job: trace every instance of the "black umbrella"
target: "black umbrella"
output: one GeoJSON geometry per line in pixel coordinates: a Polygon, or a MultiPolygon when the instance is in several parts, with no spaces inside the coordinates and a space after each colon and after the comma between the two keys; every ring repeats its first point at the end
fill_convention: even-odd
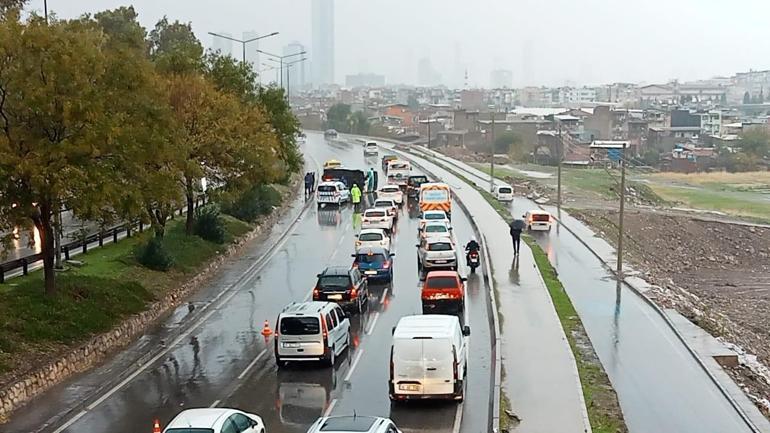
{"type": "Polygon", "coordinates": [[[525,222],[523,220],[519,219],[515,219],[511,224],[511,226],[513,229],[520,230],[524,230],[525,226],[525,222]]]}

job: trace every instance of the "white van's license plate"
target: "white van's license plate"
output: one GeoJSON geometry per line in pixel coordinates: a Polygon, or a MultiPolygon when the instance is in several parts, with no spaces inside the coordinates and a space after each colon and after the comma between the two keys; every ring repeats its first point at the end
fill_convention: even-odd
{"type": "Polygon", "coordinates": [[[300,345],[299,343],[289,342],[287,343],[283,343],[283,347],[286,348],[296,348],[300,347],[300,345]]]}
{"type": "Polygon", "coordinates": [[[338,295],[329,295],[327,298],[330,300],[340,300],[342,299],[342,295],[336,294],[338,295]]]}
{"type": "Polygon", "coordinates": [[[420,389],[420,385],[416,384],[399,384],[399,390],[406,391],[419,391],[420,389]]]}

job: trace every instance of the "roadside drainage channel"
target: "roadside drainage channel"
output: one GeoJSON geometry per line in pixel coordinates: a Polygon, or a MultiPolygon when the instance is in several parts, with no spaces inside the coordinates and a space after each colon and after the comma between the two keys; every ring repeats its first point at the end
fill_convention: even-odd
{"type": "MultiPolygon", "coordinates": [[[[493,275],[489,258],[491,256],[487,248],[486,240],[475,217],[455,193],[453,197],[464,213],[468,216],[472,223],[473,230],[482,242],[482,246],[484,250],[484,259],[485,279],[488,289],[490,301],[487,304],[488,313],[492,318],[491,330],[493,334],[492,339],[492,353],[494,362],[493,371],[493,376],[491,380],[493,393],[490,397],[491,421],[491,431],[494,433],[500,432],[500,410],[502,371],[502,361],[500,348],[502,344],[499,320],[493,275]]],[[[386,149],[398,154],[402,157],[412,162],[413,165],[434,178],[439,179],[436,175],[405,153],[394,149],[386,149]]]]}
{"type": "MultiPolygon", "coordinates": [[[[639,277],[628,277],[624,275],[620,282],[638,296],[658,314],[683,345],[710,380],[715,385],[722,395],[730,404],[749,429],[756,433],[770,433],[770,423],[748,399],[740,390],[741,394],[749,404],[746,408],[738,402],[709,368],[704,360],[691,345],[668,314],[643,292],[645,288],[641,286],[642,281],[647,287],[651,285],[639,277]],[[751,415],[746,412],[751,411],[751,415]],[[762,425],[761,429],[758,424],[762,425]]],[[[610,264],[613,260],[602,255],[572,228],[564,223],[562,218],[552,217],[569,232],[596,257],[611,274],[618,278],[617,272],[610,264]]],[[[430,156],[439,159],[449,165],[453,166],[457,169],[478,178],[483,179],[483,177],[476,174],[447,157],[442,155],[438,156],[432,151],[427,152],[420,147],[419,152],[430,156]]],[[[728,379],[731,386],[741,390],[728,375],[724,374],[723,380],[728,379]]],[[[542,205],[536,205],[543,210],[548,210],[542,205]]],[[[492,180],[497,183],[497,179],[492,180]]]]}

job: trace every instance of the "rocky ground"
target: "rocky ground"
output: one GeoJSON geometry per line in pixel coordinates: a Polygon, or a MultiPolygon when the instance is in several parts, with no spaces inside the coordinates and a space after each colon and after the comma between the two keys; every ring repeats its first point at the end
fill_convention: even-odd
{"type": "MultiPolygon", "coordinates": [[[[627,259],[650,283],[660,286],[653,295],[656,302],[664,308],[674,308],[700,326],[741,352],[741,366],[729,372],[766,414],[770,416],[770,371],[767,367],[770,363],[770,229],[712,221],[704,221],[692,217],[631,210],[625,216],[627,259]]],[[[591,226],[612,244],[616,242],[617,211],[599,210],[580,210],[572,213],[591,226]]]]}

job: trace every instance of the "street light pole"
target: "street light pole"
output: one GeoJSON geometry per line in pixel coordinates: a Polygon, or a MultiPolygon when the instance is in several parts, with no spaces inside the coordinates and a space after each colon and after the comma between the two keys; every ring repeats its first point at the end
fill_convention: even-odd
{"type": "Polygon", "coordinates": [[[257,52],[267,55],[274,58],[269,60],[271,60],[280,64],[280,75],[281,73],[280,82],[281,88],[283,88],[283,73],[284,59],[295,56],[302,55],[306,54],[306,51],[303,51],[291,54],[280,56],[279,55],[263,51],[258,49],[257,52]],[[274,60],[274,59],[278,59],[279,60],[274,60]]]}
{"type": "Polygon", "coordinates": [[[235,42],[242,44],[242,63],[245,67],[246,61],[246,44],[253,42],[269,37],[274,36],[279,34],[279,32],[275,32],[268,34],[252,38],[245,40],[237,39],[229,36],[216,33],[212,32],[208,32],[208,34],[217,37],[229,40],[235,42]]]}
{"type": "Polygon", "coordinates": [[[558,122],[558,136],[559,140],[558,145],[558,152],[557,156],[558,160],[557,177],[557,213],[560,217],[561,203],[562,173],[563,146],[563,142],[561,126],[561,122],[558,122]]]}
{"type": "Polygon", "coordinates": [[[622,279],[623,265],[623,251],[624,223],[625,193],[625,174],[626,170],[625,155],[625,145],[621,151],[621,159],[620,157],[621,169],[620,197],[618,232],[617,266],[617,275],[619,279],[622,279]]]}
{"type": "Polygon", "coordinates": [[[491,152],[490,175],[490,192],[494,193],[494,166],[495,160],[494,162],[495,156],[495,111],[492,111],[491,122],[491,152]]]}
{"type": "Polygon", "coordinates": [[[48,23],[48,15],[47,0],[44,0],[44,15],[46,23],[47,25],[48,23]]]}

